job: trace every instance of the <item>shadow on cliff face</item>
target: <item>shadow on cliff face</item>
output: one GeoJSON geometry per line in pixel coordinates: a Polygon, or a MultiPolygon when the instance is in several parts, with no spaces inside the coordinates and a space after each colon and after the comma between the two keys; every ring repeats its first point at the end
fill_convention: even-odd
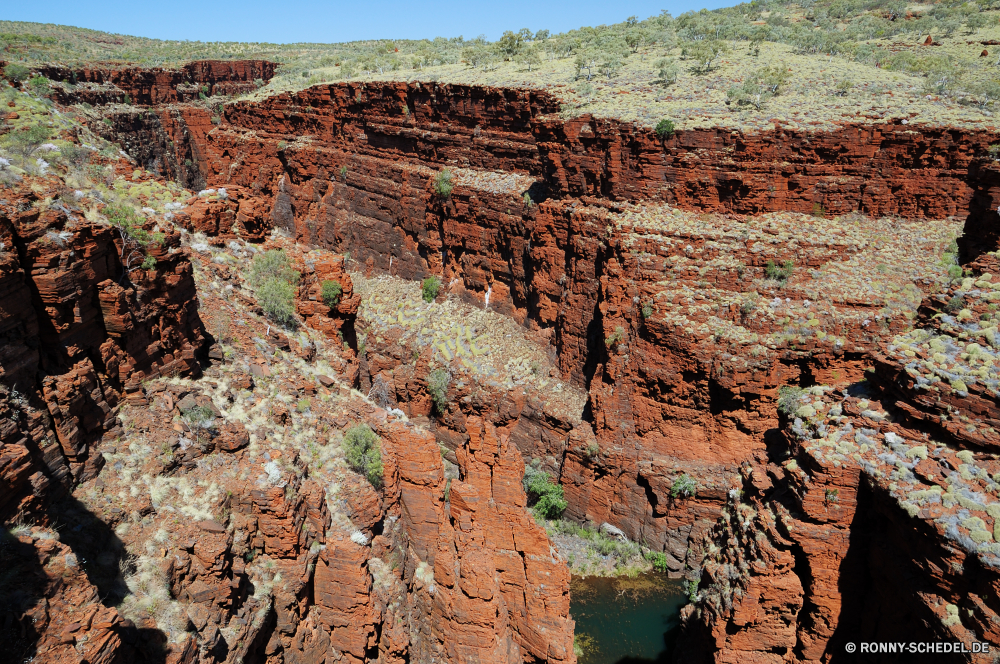
{"type": "MultiPolygon", "coordinates": [[[[117,606],[129,592],[124,576],[134,571],[134,564],[111,526],[92,513],[79,501],[69,496],[45,508],[38,521],[51,525],[45,531],[33,533],[33,544],[17,538],[32,532],[30,521],[21,517],[0,532],[0,662],[31,662],[50,645],[40,647],[44,631],[36,627],[50,623],[50,609],[62,613],[66,607],[81,609],[96,600],[106,607],[117,606]],[[67,546],[71,552],[65,556],[67,567],[78,565],[97,593],[66,580],[52,578],[45,565],[54,549],[45,546],[47,540],[67,546]]],[[[124,646],[121,661],[161,664],[166,661],[166,635],[159,629],[139,627],[125,619],[116,630],[124,646]]]]}
{"type": "Polygon", "coordinates": [[[40,637],[35,627],[37,613],[45,599],[45,573],[40,564],[34,547],[17,539],[12,533],[19,529],[16,525],[9,531],[5,528],[0,534],[0,595],[3,599],[0,615],[0,661],[17,663],[31,661],[36,653],[36,645],[40,637]]]}

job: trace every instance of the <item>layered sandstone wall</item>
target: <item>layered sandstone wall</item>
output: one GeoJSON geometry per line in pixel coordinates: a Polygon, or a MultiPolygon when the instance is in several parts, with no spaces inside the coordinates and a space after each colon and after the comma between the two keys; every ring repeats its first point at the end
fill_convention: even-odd
{"type": "Polygon", "coordinates": [[[238,94],[255,89],[254,80],[269,81],[273,76],[278,64],[263,60],[205,60],[191,62],[178,69],[166,68],[141,68],[124,65],[95,66],[78,68],[49,65],[33,69],[50,79],[75,85],[84,84],[79,90],[71,89],[62,93],[61,103],[77,103],[82,101],[97,105],[102,102],[131,103],[143,105],[166,104],[196,100],[204,88],[208,88],[207,95],[223,95],[238,94]],[[112,88],[122,96],[107,98],[92,94],[86,84],[112,88]]]}
{"type": "Polygon", "coordinates": [[[60,203],[39,205],[59,193],[54,180],[20,186],[0,207],[0,261],[4,296],[0,319],[4,341],[0,377],[11,413],[4,436],[6,455],[12,455],[4,500],[8,513],[17,512],[22,499],[38,508],[52,479],[58,484],[95,476],[104,460],[88,447],[117,426],[111,409],[139,387],[142,379],[162,375],[197,374],[201,368],[196,356],[205,342],[191,267],[175,233],[150,249],[157,262],[155,268],[134,270],[126,275],[121,262],[121,238],[111,226],[85,220],[81,211],[60,203]]]}

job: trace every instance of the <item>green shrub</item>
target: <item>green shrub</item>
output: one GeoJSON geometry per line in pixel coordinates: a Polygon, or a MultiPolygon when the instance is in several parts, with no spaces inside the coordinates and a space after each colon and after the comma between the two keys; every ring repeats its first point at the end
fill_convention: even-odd
{"type": "Polygon", "coordinates": [[[794,262],[790,260],[786,260],[781,265],[777,264],[772,260],[768,260],[765,269],[765,276],[769,279],[785,282],[789,279],[794,269],[794,262]]]}
{"type": "Polygon", "coordinates": [[[130,96],[128,94],[124,94],[123,99],[123,103],[130,106],[131,102],[132,104],[130,96]]]}
{"type": "Polygon", "coordinates": [[[424,301],[429,303],[434,301],[439,294],[441,283],[437,276],[432,275],[424,279],[422,283],[422,297],[424,301]]]}
{"type": "Polygon", "coordinates": [[[443,369],[439,368],[431,371],[427,378],[428,391],[438,412],[442,413],[446,412],[448,403],[447,398],[447,392],[450,380],[450,376],[448,372],[443,369]]]}
{"type": "Polygon", "coordinates": [[[659,76],[664,86],[668,86],[676,83],[679,73],[679,66],[673,58],[660,58],[654,65],[659,76]]]}
{"type": "Polygon", "coordinates": [[[945,311],[950,314],[956,314],[966,307],[966,301],[964,296],[955,296],[950,298],[944,307],[945,311]]]}
{"type": "Polygon", "coordinates": [[[338,305],[343,291],[341,284],[335,280],[326,280],[322,282],[322,297],[323,301],[328,307],[332,308],[338,305]]]}
{"type": "Polygon", "coordinates": [[[146,250],[151,243],[159,243],[163,241],[164,233],[154,233],[142,228],[146,221],[134,208],[127,204],[118,202],[114,202],[105,206],[103,212],[105,216],[119,234],[122,241],[120,259],[126,275],[137,268],[152,269],[156,263],[155,258],[146,254],[146,250]]]}
{"type": "Polygon", "coordinates": [[[310,408],[311,404],[309,400],[305,398],[298,400],[296,407],[298,412],[303,413],[310,408]]]}
{"type": "Polygon", "coordinates": [[[23,166],[49,137],[51,133],[45,126],[38,124],[25,129],[10,130],[3,138],[3,144],[8,150],[21,158],[23,166]]]}
{"type": "Polygon", "coordinates": [[[674,482],[670,491],[671,498],[686,497],[694,495],[697,487],[695,480],[683,472],[674,482]]]}
{"type": "Polygon", "coordinates": [[[650,318],[653,314],[654,310],[654,306],[652,300],[647,300],[642,303],[641,313],[643,318],[646,319],[650,318]]]}
{"type": "Polygon", "coordinates": [[[297,284],[300,274],[292,269],[290,259],[283,250],[277,250],[269,250],[261,254],[257,254],[252,261],[248,280],[251,286],[256,288],[262,286],[265,281],[274,278],[284,281],[290,284],[297,284]]]}
{"type": "Polygon", "coordinates": [[[528,503],[539,517],[550,519],[556,519],[560,517],[567,506],[567,502],[564,497],[563,487],[554,483],[546,472],[539,469],[536,461],[533,464],[526,466],[523,481],[523,485],[528,498],[528,503]]]}
{"type": "Polygon", "coordinates": [[[453,190],[452,175],[451,171],[448,169],[442,169],[435,177],[432,184],[434,193],[441,198],[445,199],[449,198],[453,190]]]}
{"type": "Polygon", "coordinates": [[[675,132],[675,126],[673,121],[669,119],[661,119],[654,130],[657,135],[660,139],[665,139],[670,137],[675,132]]]}
{"type": "Polygon", "coordinates": [[[655,570],[662,573],[667,573],[669,570],[666,554],[659,552],[653,552],[651,551],[646,553],[646,559],[653,564],[652,565],[655,570]]]}
{"type": "Polygon", "coordinates": [[[383,483],[383,468],[379,438],[367,424],[361,423],[348,429],[344,434],[342,445],[348,465],[356,472],[363,474],[374,488],[380,488],[383,483]]]}
{"type": "Polygon", "coordinates": [[[294,287],[286,281],[275,277],[266,278],[257,289],[257,300],[267,317],[282,326],[291,326],[294,322],[294,287]]]}
{"type": "Polygon", "coordinates": [[[608,337],[607,337],[605,342],[607,347],[611,347],[614,345],[623,341],[625,337],[625,333],[624,329],[620,326],[616,326],[612,334],[608,337]]]}
{"type": "Polygon", "coordinates": [[[19,84],[25,80],[30,76],[30,69],[26,66],[14,63],[10,63],[5,66],[4,70],[4,75],[7,80],[16,85],[19,84]]]}
{"type": "Polygon", "coordinates": [[[50,91],[50,80],[43,76],[39,75],[33,77],[28,80],[28,85],[31,92],[39,96],[47,95],[50,91]]]}
{"type": "Polygon", "coordinates": [[[778,391],[778,401],[777,406],[779,411],[789,417],[792,417],[801,405],[800,400],[804,392],[804,389],[794,386],[781,386],[778,391]]]}
{"type": "Polygon", "coordinates": [[[211,424],[214,419],[214,412],[206,406],[197,405],[181,411],[181,418],[186,421],[191,428],[210,428],[211,424]]]}

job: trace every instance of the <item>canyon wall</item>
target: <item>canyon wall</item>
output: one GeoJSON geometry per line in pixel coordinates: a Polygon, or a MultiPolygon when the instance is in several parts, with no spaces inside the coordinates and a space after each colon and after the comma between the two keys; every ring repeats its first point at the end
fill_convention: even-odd
{"type": "Polygon", "coordinates": [[[190,265],[174,233],[150,250],[158,264],[151,270],[134,270],[126,276],[121,259],[121,239],[112,227],[88,222],[80,211],[59,203],[47,208],[35,204],[57,193],[58,182],[52,181],[45,186],[21,187],[0,208],[0,234],[4,307],[0,324],[4,339],[0,374],[13,414],[6,420],[5,451],[20,458],[4,476],[4,512],[17,513],[19,504],[46,499],[45,487],[53,479],[66,484],[96,475],[103,461],[100,455],[89,454],[88,446],[116,427],[111,408],[137,390],[144,377],[198,373],[201,369],[196,357],[204,341],[190,265]]]}
{"type": "MultiPolygon", "coordinates": [[[[635,203],[671,214],[683,209],[727,215],[720,218],[735,228],[745,215],[787,211],[829,216],[858,212],[915,219],[965,218],[967,234],[958,241],[965,260],[988,264],[995,249],[996,168],[983,155],[997,136],[899,124],[845,126],[823,135],[775,130],[752,135],[721,129],[683,131],[661,141],[649,129],[586,116],[560,120],[556,100],[544,92],[405,83],[321,85],[261,102],[227,105],[217,126],[206,110],[173,106],[114,120],[110,132],[131,149],[170,165],[170,173],[198,186],[225,187],[229,202],[200,212],[192,228],[221,237],[260,238],[279,228],[298,241],[350,254],[355,264],[410,279],[438,275],[449,290],[533,327],[554,346],[564,378],[589,392],[582,412],[549,416],[544,395],[525,394],[507,401],[494,390],[484,400],[453,390],[455,406],[437,422],[438,438],[467,473],[445,514],[436,467],[399,482],[403,527],[413,566],[400,598],[432,621],[394,630],[407,620],[398,609],[382,611],[379,652],[420,657],[469,643],[480,658],[515,660],[515,649],[539,659],[567,660],[567,622],[544,626],[548,636],[532,628],[541,615],[565,616],[567,597],[523,599],[531,574],[560,574],[558,563],[541,569],[518,567],[494,551],[524,551],[536,528],[524,521],[523,492],[500,501],[524,464],[510,456],[512,444],[525,456],[550,456],[569,501],[568,516],[597,523],[608,522],[665,554],[673,577],[685,576],[701,594],[686,618],[686,644],[700,654],[725,662],[747,654],[765,661],[826,659],[861,626],[845,617],[864,605],[869,615],[888,616],[864,628],[871,639],[895,636],[889,602],[903,578],[893,572],[865,593],[863,567],[897,543],[917,561],[925,552],[874,474],[810,459],[778,414],[778,388],[861,379],[872,355],[908,323],[898,317],[872,330],[883,303],[847,300],[824,342],[801,332],[775,344],[782,323],[743,311],[750,285],[766,273],[769,262],[790,260],[815,272],[859,253],[850,236],[807,243],[769,226],[758,231],[775,237],[761,252],[750,241],[720,247],[719,238],[679,227],[634,222],[635,203]],[[669,311],[711,291],[712,317],[689,307],[681,317],[669,311]],[[478,617],[462,635],[456,618],[472,597],[478,617]],[[503,514],[514,546],[490,541],[503,514]],[[745,340],[718,333],[725,320],[747,331],[745,340]],[[680,476],[695,478],[693,496],[674,490],[680,476]],[[413,589],[432,580],[439,594],[432,600],[413,589]],[[820,477],[821,497],[795,469],[820,477]],[[501,504],[482,511],[489,475],[493,500],[501,504]],[[691,261],[691,269],[678,278],[676,261],[691,261]],[[502,582],[472,570],[495,569],[502,582]]],[[[324,639],[341,639],[338,649],[363,657],[374,632],[363,560],[349,565],[358,600],[351,606],[362,634],[287,625],[269,649],[322,650],[324,639]]],[[[991,585],[989,573],[936,590],[903,624],[942,636],[958,634],[948,606],[969,583],[991,585]],[[940,608],[944,628],[927,626],[940,608]]],[[[395,391],[410,415],[430,414],[423,376],[395,391]]],[[[385,347],[372,346],[373,374],[397,371],[402,363],[385,347]]],[[[963,611],[996,612],[996,591],[984,587],[963,611]]],[[[345,572],[350,550],[320,560],[326,580],[345,572]]],[[[786,287],[785,295],[808,305],[818,297],[801,281],[786,287]]],[[[983,618],[969,626],[980,638],[995,639],[983,618]]]]}

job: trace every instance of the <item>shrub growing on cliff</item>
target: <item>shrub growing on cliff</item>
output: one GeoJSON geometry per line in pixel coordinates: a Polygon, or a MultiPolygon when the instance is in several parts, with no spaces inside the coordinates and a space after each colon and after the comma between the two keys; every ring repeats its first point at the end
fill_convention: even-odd
{"type": "Polygon", "coordinates": [[[343,291],[341,284],[335,280],[326,280],[322,282],[322,297],[324,304],[332,308],[338,305],[343,291]]]}
{"type": "Polygon", "coordinates": [[[655,570],[662,573],[667,573],[669,570],[666,554],[662,552],[654,552],[650,551],[646,555],[647,560],[650,562],[655,570]]]}
{"type": "Polygon", "coordinates": [[[39,96],[42,96],[48,94],[50,90],[50,80],[43,76],[39,75],[33,77],[28,80],[28,85],[31,92],[39,96]]]}
{"type": "Polygon", "coordinates": [[[256,291],[258,302],[269,318],[280,325],[288,327],[294,323],[294,284],[298,283],[299,273],[293,270],[288,256],[281,250],[270,250],[256,256],[253,260],[248,281],[256,291]]]}
{"type": "Polygon", "coordinates": [[[428,385],[428,391],[438,412],[443,414],[446,410],[448,404],[447,399],[447,392],[450,380],[450,375],[443,369],[439,368],[429,373],[427,381],[428,385]]]}
{"type": "Polygon", "coordinates": [[[270,250],[255,256],[251,264],[249,279],[250,285],[254,287],[260,287],[267,279],[276,278],[292,284],[297,283],[300,275],[292,269],[290,259],[284,251],[280,250],[270,250]]]}
{"type": "Polygon", "coordinates": [[[683,472],[674,482],[670,491],[671,498],[686,497],[694,495],[697,487],[695,480],[683,472]]]}
{"type": "Polygon", "coordinates": [[[432,275],[424,279],[421,286],[422,292],[422,297],[424,301],[429,303],[435,300],[440,290],[441,283],[437,276],[432,275]]]}
{"type": "Polygon", "coordinates": [[[777,406],[779,411],[789,417],[793,416],[801,405],[800,400],[803,393],[803,389],[793,386],[781,386],[778,392],[778,402],[777,406]]]}
{"type": "Polygon", "coordinates": [[[654,131],[660,139],[665,139],[670,137],[675,132],[675,126],[672,120],[662,118],[656,126],[654,131]]]}
{"type": "Polygon", "coordinates": [[[432,184],[434,193],[441,198],[446,199],[450,197],[453,189],[452,174],[449,169],[444,169],[435,176],[432,184]]]}
{"type": "Polygon", "coordinates": [[[556,519],[560,517],[567,506],[567,502],[564,497],[563,486],[553,483],[547,472],[538,468],[538,461],[537,460],[526,466],[523,480],[523,484],[528,500],[528,504],[533,507],[534,512],[539,516],[548,519],[556,519]]]}
{"type": "Polygon", "coordinates": [[[291,326],[294,322],[294,287],[289,283],[277,278],[268,278],[257,290],[257,296],[258,302],[268,318],[282,326],[291,326]]]}
{"type": "Polygon", "coordinates": [[[765,274],[766,278],[775,280],[784,283],[789,279],[794,269],[794,262],[788,259],[779,265],[772,260],[768,260],[765,269],[765,274]]]}
{"type": "Polygon", "coordinates": [[[622,342],[625,337],[625,332],[622,326],[616,326],[613,332],[610,336],[606,338],[606,346],[610,348],[616,344],[622,342]]]}
{"type": "Polygon", "coordinates": [[[119,234],[122,244],[120,259],[124,269],[122,279],[137,268],[150,269],[155,266],[155,259],[145,253],[151,243],[163,242],[164,234],[147,231],[143,226],[146,220],[129,205],[122,203],[109,203],[104,210],[104,215],[119,234]]]}
{"type": "Polygon", "coordinates": [[[348,429],[344,434],[342,445],[348,465],[355,471],[364,475],[373,487],[380,488],[383,482],[383,468],[380,445],[380,440],[367,424],[361,423],[348,429]]]}

